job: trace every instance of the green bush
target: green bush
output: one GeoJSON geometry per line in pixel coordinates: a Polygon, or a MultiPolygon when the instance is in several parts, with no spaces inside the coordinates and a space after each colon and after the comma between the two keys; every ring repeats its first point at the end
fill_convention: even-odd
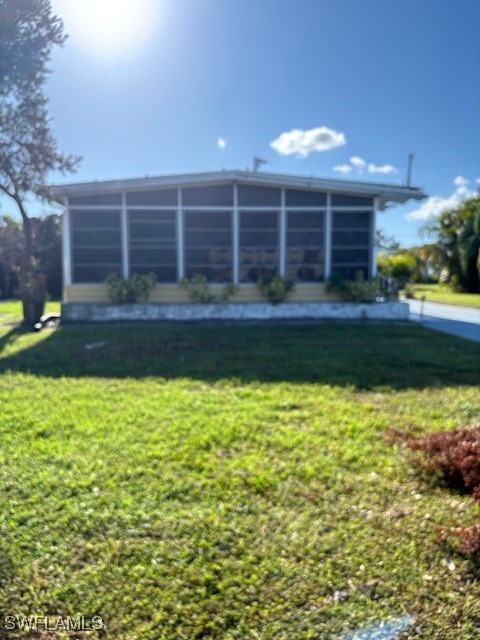
{"type": "Polygon", "coordinates": [[[221,300],[225,302],[226,302],[239,291],[239,286],[233,283],[229,283],[224,286],[221,296],[221,300]]]}
{"type": "Polygon", "coordinates": [[[124,279],[116,274],[111,274],[106,278],[105,283],[107,285],[109,298],[112,302],[121,304],[126,303],[134,303],[140,301],[147,301],[156,283],[156,275],[151,272],[143,275],[137,274],[132,274],[128,279],[124,279]]]}
{"type": "Polygon", "coordinates": [[[363,272],[358,271],[354,281],[346,280],[334,272],[327,281],[327,290],[336,292],[341,296],[343,300],[364,303],[374,303],[380,294],[379,284],[378,280],[365,280],[363,272]]]}
{"type": "Polygon", "coordinates": [[[391,278],[397,291],[405,287],[408,282],[412,280],[417,266],[417,261],[414,255],[405,251],[391,255],[382,253],[377,256],[377,264],[379,272],[386,277],[391,278]]]}
{"type": "Polygon", "coordinates": [[[415,299],[415,291],[413,287],[411,285],[407,284],[403,289],[403,293],[406,299],[415,299]]]}
{"type": "Polygon", "coordinates": [[[257,282],[257,286],[261,294],[272,304],[278,304],[286,300],[289,294],[294,288],[294,283],[277,274],[278,275],[264,275],[259,278],[257,282]]]}
{"type": "Polygon", "coordinates": [[[179,284],[187,293],[189,297],[193,302],[202,303],[206,303],[227,302],[238,290],[238,285],[231,283],[226,284],[219,296],[215,295],[210,288],[206,276],[202,274],[195,274],[190,278],[184,278],[179,280],[179,284]]]}
{"type": "Polygon", "coordinates": [[[348,284],[348,281],[340,276],[337,272],[334,271],[327,280],[326,285],[326,289],[328,292],[332,292],[340,294],[342,298],[346,292],[348,284]]]}

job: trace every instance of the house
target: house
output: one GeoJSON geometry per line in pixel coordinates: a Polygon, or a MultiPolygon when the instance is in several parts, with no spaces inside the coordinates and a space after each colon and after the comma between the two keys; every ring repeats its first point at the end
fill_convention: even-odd
{"type": "Polygon", "coordinates": [[[113,272],[127,278],[132,273],[156,272],[157,284],[150,302],[174,303],[189,302],[186,293],[178,284],[179,279],[203,273],[214,288],[232,282],[240,286],[232,302],[253,302],[262,300],[255,284],[261,274],[278,273],[296,284],[290,300],[300,302],[316,302],[329,299],[324,283],[331,273],[336,272],[345,278],[353,278],[359,270],[368,278],[375,275],[375,223],[377,211],[382,211],[391,203],[404,203],[411,199],[420,200],[426,196],[419,188],[366,182],[240,171],[220,171],[216,172],[61,185],[53,187],[56,200],[65,206],[63,233],[64,303],[96,303],[109,302],[104,279],[113,272]]]}

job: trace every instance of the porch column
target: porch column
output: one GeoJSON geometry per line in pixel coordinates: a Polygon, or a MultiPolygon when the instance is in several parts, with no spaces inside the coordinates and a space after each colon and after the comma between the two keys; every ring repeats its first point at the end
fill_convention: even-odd
{"type": "Polygon", "coordinates": [[[69,202],[68,198],[65,198],[64,203],[65,207],[62,218],[62,259],[63,281],[63,288],[62,297],[64,302],[68,302],[68,288],[72,283],[71,245],[71,228],[70,221],[69,202]]]}
{"type": "Polygon", "coordinates": [[[325,281],[329,278],[331,274],[331,265],[332,225],[331,195],[331,193],[327,193],[327,205],[325,219],[325,237],[324,241],[325,259],[325,281]]]}

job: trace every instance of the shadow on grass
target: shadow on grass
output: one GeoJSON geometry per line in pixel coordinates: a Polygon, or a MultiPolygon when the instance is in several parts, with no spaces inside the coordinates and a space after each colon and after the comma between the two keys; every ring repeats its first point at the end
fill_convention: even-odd
{"type": "Polygon", "coordinates": [[[33,344],[20,328],[9,330],[0,340],[0,371],[29,372],[38,376],[59,377],[81,377],[138,378],[153,376],[169,379],[185,377],[210,381],[237,379],[242,382],[273,382],[320,383],[368,389],[383,387],[397,389],[480,384],[480,345],[411,325],[357,323],[353,324],[300,324],[191,324],[67,325],[55,331],[45,330],[33,344]],[[106,341],[104,346],[87,350],[84,345],[106,341]],[[2,355],[7,345],[9,353],[2,355]]]}
{"type": "MultiPolygon", "coordinates": [[[[28,331],[18,324],[12,324],[3,335],[0,336],[0,358],[7,347],[11,346],[23,335],[28,331]]],[[[10,325],[3,325],[4,328],[10,325]]],[[[0,324],[0,330],[2,327],[0,324]]]]}

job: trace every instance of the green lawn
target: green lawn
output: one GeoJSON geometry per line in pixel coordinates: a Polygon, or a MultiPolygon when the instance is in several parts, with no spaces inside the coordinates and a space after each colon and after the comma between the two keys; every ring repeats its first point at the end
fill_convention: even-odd
{"type": "Polygon", "coordinates": [[[415,284],[411,286],[415,293],[415,298],[420,299],[424,295],[428,301],[447,304],[471,307],[480,308],[480,294],[457,293],[443,286],[436,284],[415,284]]]}
{"type": "MultiPolygon", "coordinates": [[[[479,520],[471,499],[425,482],[411,468],[402,449],[383,436],[388,428],[434,430],[471,425],[480,418],[480,345],[410,325],[355,324],[233,325],[152,325],[67,327],[26,334],[13,327],[0,327],[0,498],[0,614],[103,616],[107,627],[103,635],[81,634],[77,637],[123,640],[336,639],[359,625],[409,613],[416,623],[402,638],[457,640],[478,638],[480,583],[469,562],[434,544],[435,525],[466,525],[479,520]],[[102,348],[85,350],[85,344],[107,341],[102,348]]],[[[24,632],[9,632],[9,639],[38,637],[24,632]]],[[[52,632],[47,639],[66,637],[52,632]]]]}
{"type": "MultiPolygon", "coordinates": [[[[22,308],[20,300],[11,300],[1,301],[0,299],[0,324],[9,324],[20,321],[22,317],[22,308]]],[[[48,301],[45,306],[45,313],[49,312],[51,313],[56,312],[56,313],[60,312],[60,301],[48,301]]]]}

